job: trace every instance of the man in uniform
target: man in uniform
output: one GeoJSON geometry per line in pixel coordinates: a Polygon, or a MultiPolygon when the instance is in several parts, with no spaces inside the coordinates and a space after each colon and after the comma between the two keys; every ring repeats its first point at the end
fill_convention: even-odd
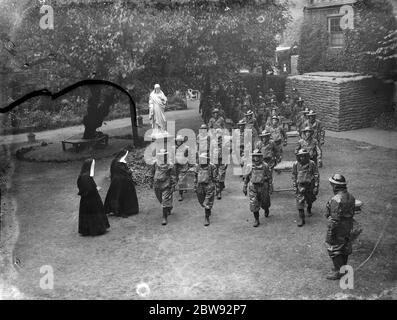
{"type": "Polygon", "coordinates": [[[156,160],[151,168],[151,172],[150,179],[151,177],[150,187],[154,189],[156,197],[162,206],[163,210],[163,218],[162,225],[167,225],[167,218],[171,213],[173,206],[173,193],[175,189],[176,181],[176,177],[175,168],[173,164],[167,161],[167,157],[168,153],[165,149],[160,149],[159,153],[156,154],[156,160]]]}
{"type": "Polygon", "coordinates": [[[216,129],[215,139],[213,141],[213,147],[211,151],[216,156],[213,160],[217,170],[218,176],[217,175],[216,192],[217,198],[219,201],[222,197],[222,192],[225,188],[225,184],[226,172],[227,168],[226,159],[223,159],[223,154],[224,148],[229,148],[230,151],[230,145],[223,139],[226,139],[226,135],[222,129],[216,129]]]}
{"type": "Polygon", "coordinates": [[[303,138],[298,141],[295,151],[295,154],[297,154],[299,150],[304,148],[304,149],[308,150],[310,158],[320,169],[322,166],[322,151],[319,147],[317,140],[313,138],[313,134],[314,130],[309,126],[307,126],[307,127],[303,129],[303,138]]]}
{"type": "Polygon", "coordinates": [[[286,94],[285,99],[286,100],[282,101],[282,102],[279,109],[281,115],[287,119],[290,120],[292,120],[292,102],[288,94],[287,96],[286,94]]]}
{"type": "Polygon", "coordinates": [[[213,206],[215,194],[215,188],[217,181],[217,175],[218,177],[216,166],[210,162],[209,154],[205,152],[199,155],[199,163],[196,167],[195,172],[195,179],[194,183],[197,196],[198,200],[200,204],[205,210],[205,221],[204,225],[206,226],[210,225],[210,220],[211,210],[213,206]]]}
{"type": "Polygon", "coordinates": [[[186,145],[182,147],[182,145],[185,141],[185,137],[178,135],[175,140],[175,169],[177,180],[177,185],[179,192],[179,197],[178,201],[183,201],[183,194],[185,191],[180,189],[187,188],[186,181],[186,177],[190,167],[188,156],[189,156],[189,147],[186,145]]]}
{"type": "Polygon", "coordinates": [[[215,108],[212,113],[213,116],[210,119],[208,123],[208,128],[211,129],[215,129],[219,128],[224,129],[225,127],[225,122],[224,118],[219,115],[220,110],[217,108],[215,108]]]}
{"type": "Polygon", "coordinates": [[[240,146],[239,144],[240,160],[240,166],[243,170],[244,164],[244,143],[245,127],[246,123],[244,119],[242,119],[238,122],[237,126],[239,131],[240,142],[239,140],[240,146]]]}
{"type": "Polygon", "coordinates": [[[270,88],[268,94],[265,95],[265,99],[267,104],[270,105],[271,101],[272,100],[277,101],[277,97],[276,97],[272,88],[270,88]]]}
{"type": "Polygon", "coordinates": [[[243,92],[243,106],[247,107],[245,108],[247,109],[251,109],[253,106],[253,101],[251,96],[248,92],[248,89],[244,87],[243,92]]]}
{"type": "Polygon", "coordinates": [[[305,125],[308,120],[307,114],[309,113],[309,109],[307,108],[306,108],[302,111],[300,111],[300,115],[299,115],[297,120],[296,123],[296,128],[298,132],[300,137],[302,138],[303,129],[307,126],[305,125]]]}
{"type": "Polygon", "coordinates": [[[318,194],[319,188],[319,175],[317,167],[315,163],[309,159],[309,152],[305,149],[301,149],[296,153],[297,161],[294,162],[292,172],[292,180],[293,188],[296,194],[296,200],[298,212],[299,212],[297,222],[298,227],[302,227],[305,223],[305,211],[304,213],[305,202],[307,205],[307,213],[310,217],[312,213],[311,211],[313,202],[315,201],[318,194]]]}
{"type": "Polygon", "coordinates": [[[260,135],[261,141],[256,142],[255,148],[260,150],[263,156],[263,159],[269,167],[271,178],[269,182],[270,184],[270,193],[274,192],[273,191],[273,170],[276,164],[276,155],[277,151],[276,147],[274,143],[275,142],[270,139],[271,134],[270,131],[264,130],[260,135]]]}
{"type": "Polygon", "coordinates": [[[254,227],[258,227],[260,223],[259,218],[259,214],[260,208],[264,209],[265,213],[265,217],[269,217],[269,210],[271,203],[270,201],[269,184],[271,178],[270,175],[270,171],[268,166],[263,160],[263,156],[259,149],[255,149],[252,154],[252,165],[251,169],[248,174],[245,175],[244,179],[243,194],[247,195],[248,184],[250,183],[249,188],[250,210],[254,215],[255,220],[254,227]]]}
{"type": "Polygon", "coordinates": [[[276,148],[277,152],[276,153],[276,163],[280,163],[282,159],[283,149],[282,147],[287,145],[287,136],[284,130],[280,124],[279,123],[279,117],[274,115],[273,117],[272,115],[272,125],[266,128],[266,130],[270,132],[271,136],[269,137],[274,141],[276,148]]]}
{"type": "Polygon", "coordinates": [[[335,174],[329,180],[333,190],[334,196],[328,201],[326,206],[327,210],[326,217],[328,220],[328,227],[326,239],[326,244],[328,253],[333,262],[334,268],[332,272],[326,278],[330,280],[338,280],[344,275],[340,273],[340,268],[348,263],[348,257],[352,252],[352,242],[355,236],[356,238],[361,231],[361,230],[355,235],[352,234],[354,221],[353,217],[355,213],[355,198],[347,190],[347,184],[343,175],[335,174]]]}
{"type": "Polygon", "coordinates": [[[317,141],[319,145],[320,149],[323,144],[324,144],[325,136],[325,130],[322,124],[319,120],[316,119],[316,114],[317,113],[312,110],[311,109],[307,115],[308,120],[305,122],[306,126],[310,126],[314,131],[314,137],[317,141]]]}

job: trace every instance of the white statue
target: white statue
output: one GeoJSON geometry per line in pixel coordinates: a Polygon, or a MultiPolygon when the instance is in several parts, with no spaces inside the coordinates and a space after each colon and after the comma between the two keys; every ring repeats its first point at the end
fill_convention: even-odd
{"type": "Polygon", "coordinates": [[[152,122],[152,127],[153,131],[152,136],[156,136],[167,135],[166,126],[165,110],[167,103],[167,98],[162,91],[159,84],[155,84],[154,89],[150,94],[149,101],[149,118],[152,122]]]}

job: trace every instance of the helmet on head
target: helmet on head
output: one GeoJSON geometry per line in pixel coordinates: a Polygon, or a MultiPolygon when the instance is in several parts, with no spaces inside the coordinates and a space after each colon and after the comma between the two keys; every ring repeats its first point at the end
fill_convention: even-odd
{"type": "Polygon", "coordinates": [[[272,120],[275,119],[278,121],[279,121],[279,117],[275,115],[273,115],[272,118],[272,120]]]}
{"type": "Polygon", "coordinates": [[[273,93],[274,92],[272,88],[271,89],[270,87],[269,92],[273,93]]]}
{"type": "Polygon", "coordinates": [[[309,153],[307,149],[303,148],[301,149],[297,152],[296,156],[304,156],[309,155],[309,153]]]}
{"type": "Polygon", "coordinates": [[[208,129],[206,124],[202,124],[200,127],[200,129],[204,129],[207,130],[208,129]]]}
{"type": "Polygon", "coordinates": [[[312,110],[311,109],[307,115],[308,117],[312,116],[316,116],[316,112],[312,110]]]}
{"type": "Polygon", "coordinates": [[[262,152],[258,149],[255,149],[252,154],[252,157],[263,157],[263,156],[262,152]]]}
{"type": "Polygon", "coordinates": [[[237,124],[238,126],[242,126],[246,125],[246,123],[244,119],[240,120],[237,124]]]}
{"type": "Polygon", "coordinates": [[[338,174],[335,174],[331,177],[329,179],[330,183],[336,185],[342,185],[346,186],[347,185],[345,177],[343,175],[336,173],[338,174]]]}
{"type": "Polygon", "coordinates": [[[218,108],[214,108],[216,109],[213,109],[212,113],[214,114],[215,113],[219,113],[219,109],[218,108]]]}
{"type": "Polygon", "coordinates": [[[265,131],[264,129],[260,135],[262,137],[270,136],[272,134],[267,130],[265,128],[265,131]]]}
{"type": "Polygon", "coordinates": [[[248,110],[245,114],[245,116],[252,116],[254,114],[252,110],[248,110]]]}

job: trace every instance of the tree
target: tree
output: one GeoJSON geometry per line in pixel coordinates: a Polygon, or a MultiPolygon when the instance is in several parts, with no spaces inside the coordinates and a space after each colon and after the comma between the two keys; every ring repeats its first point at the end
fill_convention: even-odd
{"type": "MultiPolygon", "coordinates": [[[[143,7],[138,6],[128,7],[117,3],[113,5],[104,5],[99,8],[94,5],[79,6],[75,5],[56,7],[56,30],[41,30],[38,24],[39,19],[38,12],[34,7],[18,32],[17,37],[20,40],[18,44],[21,52],[28,56],[44,56],[51,53],[55,55],[55,59],[46,66],[51,69],[55,84],[59,86],[64,85],[72,80],[79,80],[87,78],[95,78],[113,81],[121,84],[125,83],[126,79],[131,79],[143,66],[140,61],[151,42],[154,24],[149,22],[156,17],[148,12],[142,12],[143,7]]],[[[91,86],[89,92],[87,115],[84,120],[85,129],[84,138],[94,138],[96,130],[101,126],[104,119],[107,115],[110,107],[116,100],[116,91],[105,89],[99,86],[91,86]]],[[[133,138],[137,139],[137,130],[133,124],[133,138]]]]}

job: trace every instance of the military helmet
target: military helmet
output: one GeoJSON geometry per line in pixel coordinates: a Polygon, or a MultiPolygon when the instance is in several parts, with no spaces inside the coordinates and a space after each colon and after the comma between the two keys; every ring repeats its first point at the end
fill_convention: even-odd
{"type": "Polygon", "coordinates": [[[253,158],[255,156],[263,156],[262,152],[258,149],[255,149],[252,154],[253,158]]]}
{"type": "Polygon", "coordinates": [[[301,112],[308,114],[310,111],[308,107],[307,107],[301,112]]]}
{"type": "Polygon", "coordinates": [[[285,95],[285,97],[286,99],[290,97],[289,95],[285,95]]]}
{"type": "Polygon", "coordinates": [[[269,92],[273,93],[273,89],[271,88],[270,87],[269,92]]]}
{"type": "Polygon", "coordinates": [[[345,185],[347,184],[346,181],[345,177],[343,175],[336,173],[338,174],[334,174],[331,178],[329,178],[330,183],[338,185],[345,185]]]}
{"type": "Polygon", "coordinates": [[[180,135],[177,135],[175,139],[175,141],[184,141],[185,137],[184,139],[184,136],[180,135]]]}
{"type": "Polygon", "coordinates": [[[269,136],[272,134],[267,130],[266,129],[262,131],[260,135],[262,137],[269,136]]]}
{"type": "Polygon", "coordinates": [[[303,130],[303,132],[314,132],[313,128],[309,126],[306,126],[303,130]]]}
{"type": "Polygon", "coordinates": [[[297,153],[296,156],[307,155],[309,154],[308,150],[304,148],[300,149],[297,153]]]}
{"type": "Polygon", "coordinates": [[[252,110],[248,110],[245,114],[246,116],[253,115],[254,114],[252,110]]]}
{"type": "Polygon", "coordinates": [[[212,113],[219,113],[219,109],[218,108],[214,108],[216,109],[213,109],[212,113]]]}
{"type": "Polygon", "coordinates": [[[245,120],[244,119],[240,120],[237,124],[238,126],[242,126],[246,124],[245,120]]]}
{"type": "Polygon", "coordinates": [[[273,115],[272,118],[273,119],[275,119],[279,121],[280,120],[278,116],[277,115],[273,115]]]}
{"type": "Polygon", "coordinates": [[[207,130],[208,129],[206,124],[202,124],[200,127],[200,129],[206,129],[207,130]]]}
{"type": "Polygon", "coordinates": [[[316,112],[312,110],[311,109],[307,115],[308,116],[316,116],[316,112]]]}

